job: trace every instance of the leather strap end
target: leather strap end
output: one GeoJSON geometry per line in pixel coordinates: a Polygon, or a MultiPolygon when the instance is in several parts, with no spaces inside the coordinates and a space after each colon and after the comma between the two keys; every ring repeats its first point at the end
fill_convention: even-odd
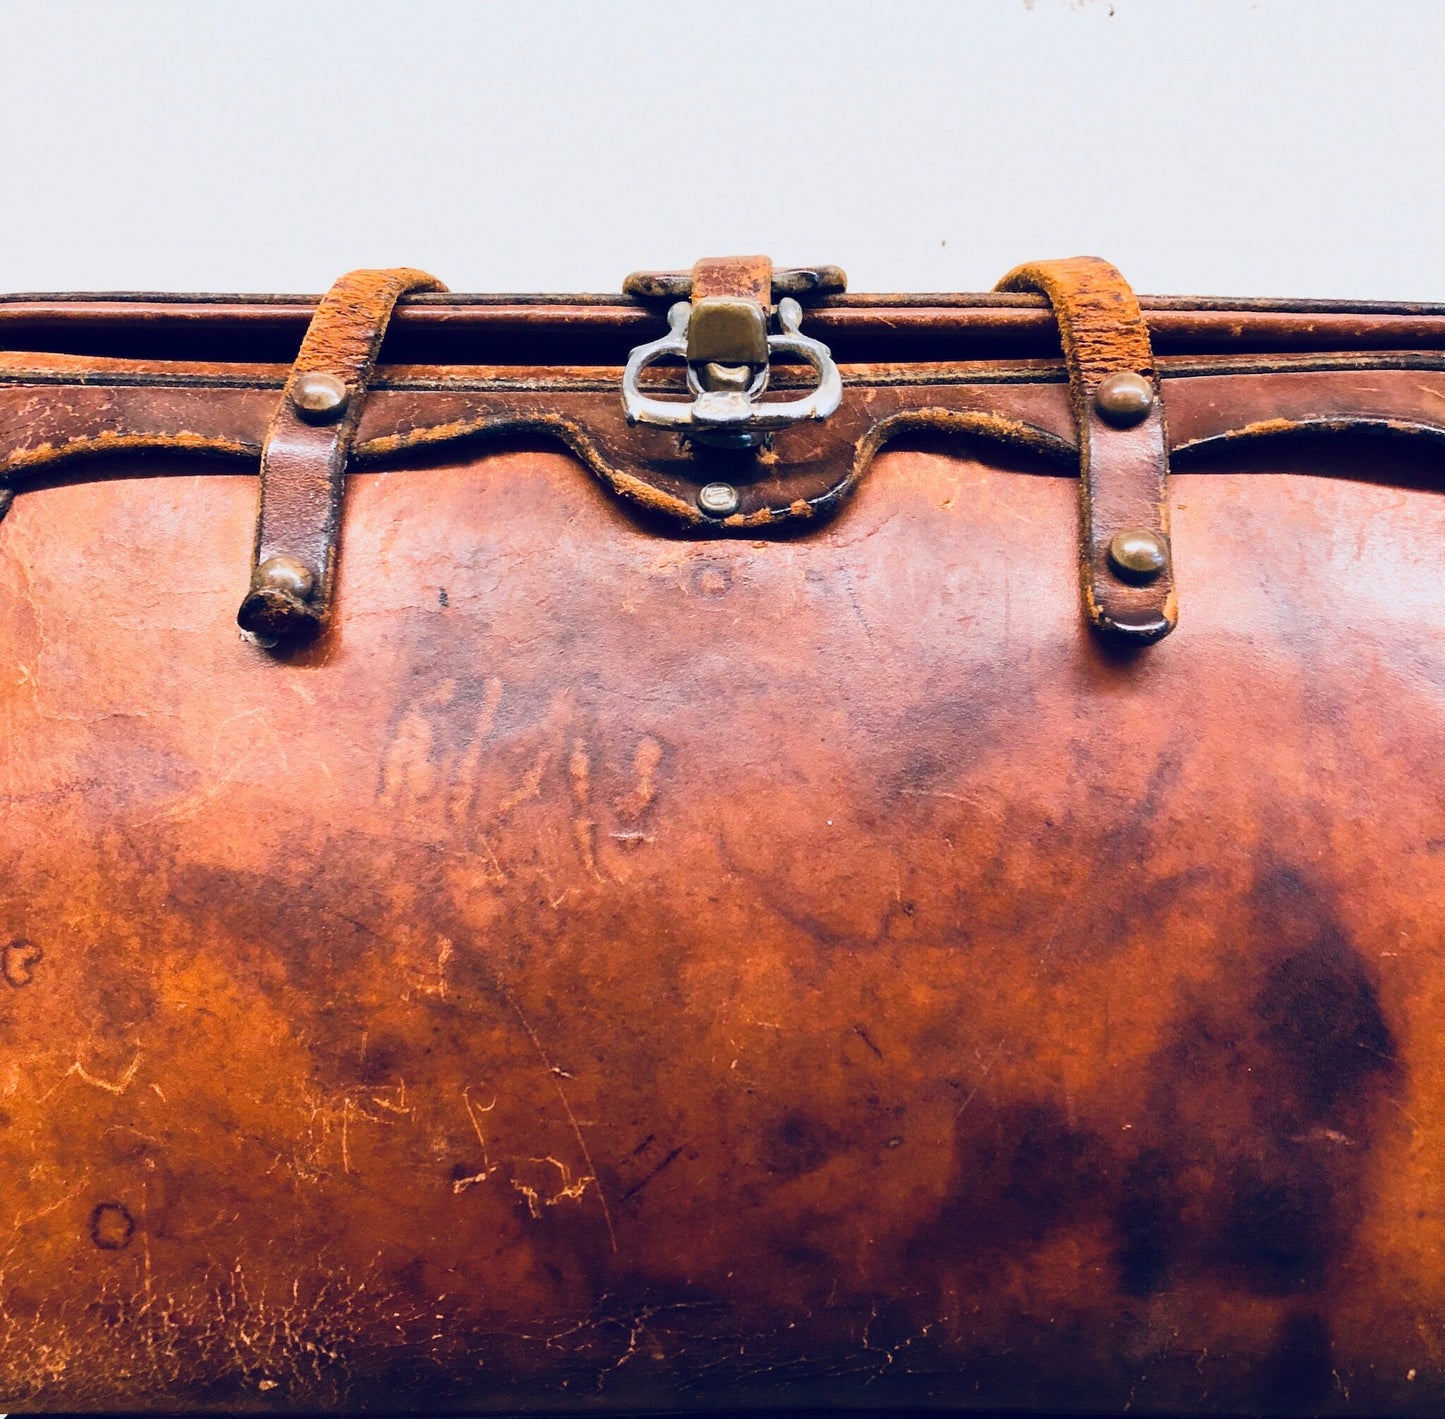
{"type": "Polygon", "coordinates": [[[325,617],[321,610],[285,589],[254,585],[243,602],[237,616],[237,622],[242,629],[266,641],[301,641],[317,634],[325,623],[325,617]]]}

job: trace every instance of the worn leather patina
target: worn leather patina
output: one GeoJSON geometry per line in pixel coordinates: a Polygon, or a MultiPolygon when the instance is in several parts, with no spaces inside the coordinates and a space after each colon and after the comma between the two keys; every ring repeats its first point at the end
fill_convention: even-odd
{"type": "Polygon", "coordinates": [[[1141,649],[1094,636],[1079,600],[1078,428],[1054,312],[1039,296],[819,298],[804,321],[844,367],[842,408],[756,452],[700,449],[623,421],[616,385],[627,349],[664,328],[655,298],[481,299],[402,297],[355,430],[330,622],[314,640],[261,647],[234,623],[255,550],[258,458],[316,302],[15,297],[0,303],[0,465],[14,499],[0,526],[0,642],[5,654],[0,983],[0,1399],[8,1410],[664,1411],[792,1406],[1430,1415],[1445,1407],[1445,873],[1444,309],[1142,301],[1167,428],[1177,630],[1141,649]],[[695,492],[725,467],[744,498],[735,518],[700,519],[695,492]]]}

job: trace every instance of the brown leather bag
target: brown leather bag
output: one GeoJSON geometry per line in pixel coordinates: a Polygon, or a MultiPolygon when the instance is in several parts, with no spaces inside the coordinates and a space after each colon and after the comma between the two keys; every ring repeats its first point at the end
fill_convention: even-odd
{"type": "Polygon", "coordinates": [[[3,698],[0,1406],[8,1410],[655,1410],[827,1406],[1434,1414],[1445,1408],[1445,873],[1444,307],[1143,298],[1096,259],[1024,266],[991,296],[847,296],[839,271],[740,258],[631,278],[622,297],[455,297],[419,271],[354,273],[323,299],[129,296],[0,299],[0,634],[3,698]]]}

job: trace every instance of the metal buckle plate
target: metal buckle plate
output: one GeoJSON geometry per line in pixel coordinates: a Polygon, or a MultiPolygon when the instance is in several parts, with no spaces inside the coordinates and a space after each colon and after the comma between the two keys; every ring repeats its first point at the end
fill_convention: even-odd
{"type": "Polygon", "coordinates": [[[777,331],[766,334],[767,359],[759,365],[723,366],[689,356],[689,329],[694,306],[680,300],[668,310],[669,334],[632,350],[624,371],[622,394],[627,421],[672,429],[712,446],[742,448],[757,446],[772,432],[802,421],[825,419],[838,408],[842,395],[841,376],[827,346],[801,333],[802,310],[797,300],[786,296],[776,304],[777,331]],[[801,399],[763,401],[773,358],[781,355],[799,356],[818,373],[818,385],[801,399]],[[654,397],[642,393],[639,380],[646,367],[669,357],[684,360],[690,401],[654,397]]]}

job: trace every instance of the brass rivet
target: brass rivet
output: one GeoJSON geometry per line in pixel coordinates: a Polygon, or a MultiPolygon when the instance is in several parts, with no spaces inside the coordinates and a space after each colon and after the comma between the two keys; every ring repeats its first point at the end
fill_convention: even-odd
{"type": "Polygon", "coordinates": [[[292,385],[291,396],[293,404],[302,417],[313,422],[329,422],[340,416],[349,401],[349,391],[345,382],[335,375],[323,372],[311,372],[300,375],[292,385]]]}
{"type": "Polygon", "coordinates": [[[1155,392],[1152,382],[1143,375],[1130,371],[1122,371],[1109,376],[1100,382],[1094,394],[1095,407],[1104,421],[1119,427],[1129,427],[1139,423],[1145,418],[1154,402],[1155,392]]]}
{"type": "Polygon", "coordinates": [[[731,485],[721,482],[714,482],[703,486],[698,495],[698,505],[707,514],[717,517],[726,517],[736,512],[739,506],[740,500],[737,489],[731,485]]]}
{"type": "Polygon", "coordinates": [[[302,601],[309,599],[315,589],[315,578],[311,570],[297,559],[283,555],[275,555],[262,562],[257,571],[257,585],[267,589],[285,592],[302,601]]]}
{"type": "Polygon", "coordinates": [[[1167,543],[1162,535],[1149,529],[1129,529],[1118,533],[1111,539],[1108,549],[1108,559],[1115,572],[1122,580],[1142,584],[1155,580],[1165,569],[1168,559],[1167,543]]]}

